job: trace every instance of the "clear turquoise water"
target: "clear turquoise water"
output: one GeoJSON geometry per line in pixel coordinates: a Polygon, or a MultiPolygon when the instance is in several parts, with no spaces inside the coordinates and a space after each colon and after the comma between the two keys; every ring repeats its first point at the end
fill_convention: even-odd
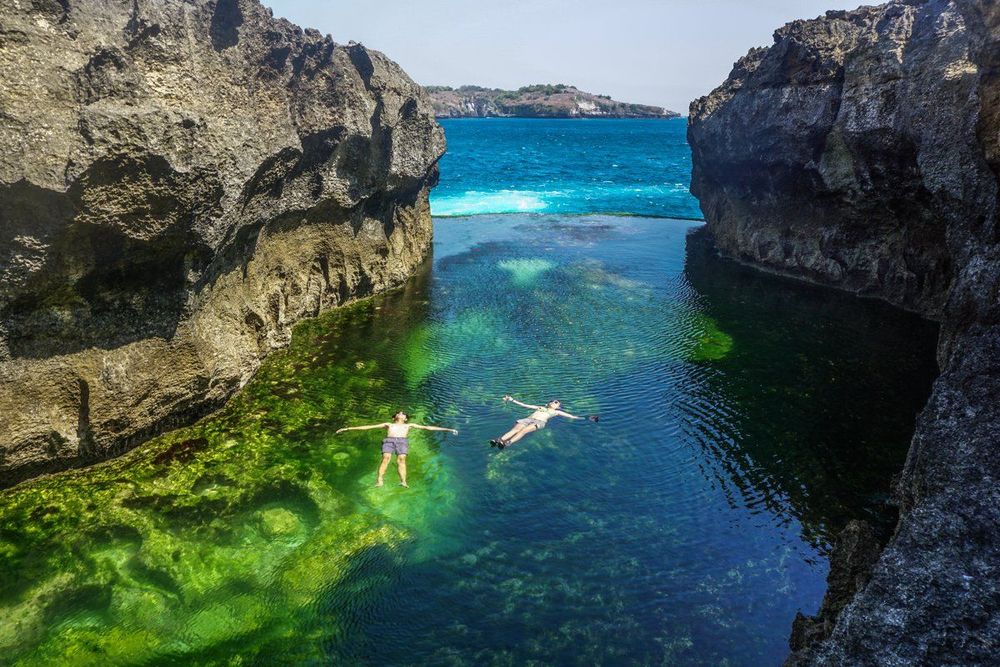
{"type": "MultiPolygon", "coordinates": [[[[434,257],[404,289],[298,325],[291,348],[269,358],[253,381],[219,413],[107,464],[22,485],[0,495],[0,664],[725,665],[780,664],[795,611],[814,612],[823,596],[830,540],[853,517],[889,529],[889,481],[902,465],[913,424],[934,376],[935,325],[881,304],[764,275],[714,256],[698,222],[588,213],[580,206],[566,214],[493,214],[437,220],[434,257]],[[342,425],[385,421],[400,406],[422,421],[461,429],[459,437],[415,434],[410,459],[411,490],[400,489],[391,469],[384,489],[373,488],[380,433],[333,434],[342,425]],[[602,415],[598,424],[561,421],[501,453],[486,443],[527,413],[499,401],[508,392],[530,403],[560,397],[569,411],[602,415]]],[[[481,157],[513,145],[509,129],[530,121],[448,123],[451,152],[443,169],[442,193],[456,171],[483,192],[495,178],[481,157]]],[[[633,135],[623,153],[639,150],[673,122],[579,126],[633,135]]],[[[520,137],[526,146],[558,121],[539,121],[520,137]]],[[[533,146],[552,162],[575,163],[556,148],[533,146]]],[[[558,169],[540,158],[520,176],[558,169]]],[[[649,185],[659,170],[633,171],[649,185]]],[[[667,211],[678,202],[668,195],[656,205],[667,211]]]]}
{"type": "MultiPolygon", "coordinates": [[[[365,656],[380,664],[596,664],[757,665],[781,663],[795,611],[814,612],[825,590],[826,556],[833,535],[851,518],[866,518],[888,530],[888,482],[902,464],[915,417],[934,377],[934,326],[876,303],[790,283],[720,260],[707,248],[695,223],[631,217],[483,216],[439,223],[426,317],[410,353],[429,367],[402,358],[417,392],[433,406],[432,420],[461,428],[462,437],[443,442],[439,455],[460,489],[453,514],[417,542],[451,545],[445,554],[395,569],[382,599],[366,609],[357,634],[330,645],[336,657],[365,656]],[[497,401],[507,391],[532,403],[558,396],[572,412],[602,414],[599,425],[561,422],[499,454],[485,443],[526,413],[497,401]]],[[[366,575],[387,576],[375,566],[366,575]]]]}
{"type": "Polygon", "coordinates": [[[432,193],[432,208],[436,216],[461,216],[496,213],[595,213],[647,215],[701,220],[697,201],[689,192],[691,166],[685,119],[653,120],[453,119],[443,121],[449,143],[448,151],[441,163],[442,182],[432,193]]]}

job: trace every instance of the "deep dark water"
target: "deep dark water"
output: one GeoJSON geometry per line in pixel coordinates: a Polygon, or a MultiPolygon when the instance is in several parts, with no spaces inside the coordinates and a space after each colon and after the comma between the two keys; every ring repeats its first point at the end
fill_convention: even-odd
{"type": "Polygon", "coordinates": [[[438,221],[434,260],[405,289],[299,326],[291,349],[268,360],[258,377],[223,412],[107,465],[26,485],[0,495],[0,616],[17,621],[0,630],[1,663],[141,663],[227,660],[234,654],[260,664],[596,664],[761,665],[781,662],[795,610],[814,611],[823,595],[829,540],[851,517],[887,524],[889,479],[901,468],[917,413],[934,377],[935,325],[882,304],[761,274],[714,256],[696,223],[623,217],[507,216],[438,221]],[[396,487],[392,470],[385,489],[372,489],[380,434],[332,435],[339,425],[384,421],[398,406],[411,410],[415,419],[461,429],[460,437],[415,436],[409,492],[396,487]],[[561,421],[500,454],[486,443],[526,412],[500,403],[506,391],[530,403],[560,397],[571,412],[602,414],[600,424],[561,421]]]}

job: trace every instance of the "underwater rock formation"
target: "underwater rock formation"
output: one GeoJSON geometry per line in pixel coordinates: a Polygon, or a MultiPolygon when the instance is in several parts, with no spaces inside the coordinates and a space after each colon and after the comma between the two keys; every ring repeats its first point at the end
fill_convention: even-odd
{"type": "MultiPolygon", "coordinates": [[[[692,190],[699,198],[710,230],[720,251],[765,269],[887,300],[943,322],[938,357],[942,373],[920,418],[903,473],[895,490],[901,516],[895,532],[869,574],[835,557],[830,572],[841,573],[816,620],[797,619],[790,663],[832,665],[990,664],[1000,644],[1000,485],[1000,228],[997,205],[1000,164],[1000,7],[989,0],[904,0],[850,12],[830,12],[817,20],[793,22],[775,32],[774,46],[753,50],[738,62],[724,85],[692,104],[689,135],[694,161],[692,190]]],[[[839,554],[864,554],[856,525],[839,554]]]]}
{"type": "Polygon", "coordinates": [[[432,235],[428,199],[445,141],[426,94],[384,55],[358,45],[338,46],[330,38],[277,19],[256,0],[26,0],[0,5],[0,344],[0,487],[36,474],[109,458],[168,428],[186,423],[220,404],[250,378],[267,352],[288,343],[291,324],[334,306],[401,284],[425,258],[432,235]]]}

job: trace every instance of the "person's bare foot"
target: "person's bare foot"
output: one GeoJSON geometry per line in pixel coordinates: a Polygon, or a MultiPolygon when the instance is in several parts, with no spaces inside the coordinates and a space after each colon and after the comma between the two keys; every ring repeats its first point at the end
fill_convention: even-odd
{"type": "Polygon", "coordinates": [[[384,483],[382,479],[378,479],[375,485],[377,487],[382,487],[384,483]]]}
{"type": "Polygon", "coordinates": [[[408,484],[406,483],[401,482],[400,485],[401,486],[405,488],[409,488],[408,484]]]}

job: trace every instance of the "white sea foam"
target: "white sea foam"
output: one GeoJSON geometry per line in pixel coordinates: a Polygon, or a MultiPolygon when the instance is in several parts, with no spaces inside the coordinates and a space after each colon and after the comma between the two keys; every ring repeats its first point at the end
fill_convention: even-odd
{"type": "Polygon", "coordinates": [[[494,213],[544,212],[550,206],[543,197],[551,193],[520,190],[500,190],[491,192],[483,191],[467,191],[461,194],[438,196],[432,196],[432,213],[437,216],[463,216],[494,213]]]}
{"type": "Polygon", "coordinates": [[[588,212],[594,210],[592,202],[603,202],[606,209],[618,212],[630,212],[638,210],[661,199],[687,190],[687,184],[668,182],[652,185],[618,184],[607,181],[600,181],[587,184],[569,184],[562,189],[550,188],[539,190],[505,189],[492,191],[470,190],[457,193],[439,194],[431,193],[431,206],[433,215],[443,217],[473,216],[486,214],[578,212],[588,212]],[[582,208],[577,202],[587,202],[582,208]]]}

